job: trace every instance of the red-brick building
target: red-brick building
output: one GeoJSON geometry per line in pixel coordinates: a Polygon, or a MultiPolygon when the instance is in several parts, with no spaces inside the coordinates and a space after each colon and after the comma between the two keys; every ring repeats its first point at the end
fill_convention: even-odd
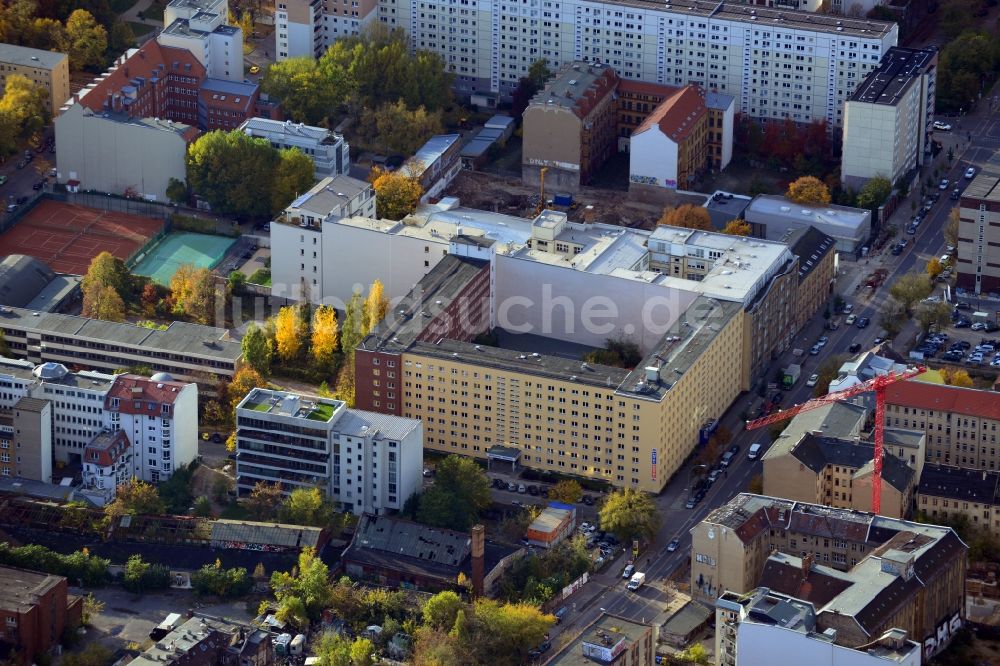
{"type": "Polygon", "coordinates": [[[0,567],[0,626],[4,632],[0,636],[0,643],[16,654],[16,663],[25,665],[33,663],[39,655],[46,653],[59,643],[65,627],[80,624],[82,617],[82,598],[68,595],[67,579],[63,577],[8,567],[0,567]]]}

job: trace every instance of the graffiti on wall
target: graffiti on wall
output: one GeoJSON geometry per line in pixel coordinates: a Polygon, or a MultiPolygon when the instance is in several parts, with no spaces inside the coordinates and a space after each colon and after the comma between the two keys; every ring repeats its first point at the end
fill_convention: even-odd
{"type": "Polygon", "coordinates": [[[943,620],[937,627],[935,632],[929,635],[923,642],[924,658],[929,659],[938,653],[946,646],[956,633],[962,626],[962,619],[958,611],[951,618],[943,620]]]}
{"type": "Polygon", "coordinates": [[[648,185],[658,185],[658,180],[656,177],[637,175],[639,174],[630,174],[630,182],[632,183],[648,185]]]}

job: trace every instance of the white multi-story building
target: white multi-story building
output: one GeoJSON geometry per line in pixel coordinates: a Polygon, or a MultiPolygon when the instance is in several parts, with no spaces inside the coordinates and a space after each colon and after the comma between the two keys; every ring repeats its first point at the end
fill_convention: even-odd
{"type": "Polygon", "coordinates": [[[112,432],[106,431],[98,435],[84,450],[82,469],[82,483],[81,494],[98,506],[103,506],[114,500],[118,487],[128,482],[132,475],[132,451],[128,437],[123,431],[112,432]]]}
{"type": "Polygon", "coordinates": [[[888,178],[892,183],[923,163],[928,154],[929,136],[935,105],[937,51],[930,49],[918,50],[894,47],[886,53],[877,69],[873,70],[846,102],[843,139],[842,180],[845,186],[857,190],[870,178],[881,176],[888,178]]]}
{"type": "Polygon", "coordinates": [[[250,392],[237,407],[237,489],[240,494],[248,494],[258,482],[280,482],[285,493],[300,488],[320,487],[329,499],[356,514],[378,514],[400,510],[407,499],[421,488],[423,463],[423,428],[420,420],[351,409],[341,401],[329,399],[308,399],[295,394],[258,388],[250,392]]]}
{"type": "Polygon", "coordinates": [[[164,10],[164,30],[155,38],[160,45],[187,49],[205,67],[208,78],[240,81],[244,80],[243,57],[243,47],[244,37],[241,28],[227,24],[229,11],[228,0],[171,0],[164,10]]]}
{"type": "Polygon", "coordinates": [[[307,56],[317,58],[334,42],[339,38],[359,35],[362,29],[373,22],[376,16],[377,0],[279,0],[275,6],[275,54],[278,61],[293,57],[307,56]]]}
{"type": "Polygon", "coordinates": [[[132,476],[155,484],[170,477],[175,469],[194,460],[198,454],[197,385],[174,381],[167,373],[158,373],[149,378],[128,374],[116,375],[104,405],[111,431],[124,431],[132,444],[132,476]]]}
{"type": "Polygon", "coordinates": [[[748,594],[725,593],[716,600],[716,647],[717,663],[721,666],[738,666],[775,663],[775,655],[780,654],[782,663],[808,664],[816,666],[919,666],[922,662],[921,645],[910,639],[906,631],[892,628],[879,636],[873,636],[867,644],[850,647],[836,643],[837,629],[823,629],[817,619],[816,608],[812,603],[759,587],[748,594]]]}
{"type": "Polygon", "coordinates": [[[349,144],[342,135],[325,128],[309,126],[303,124],[259,118],[249,118],[237,128],[249,136],[267,139],[275,149],[297,148],[313,160],[316,179],[341,175],[349,175],[350,167],[349,144]]]}
{"type": "MultiPolygon", "coordinates": [[[[374,190],[370,184],[345,175],[339,175],[333,178],[325,178],[290,204],[271,225],[271,249],[272,296],[324,302],[342,309],[353,292],[353,284],[337,284],[341,291],[332,292],[335,281],[344,278],[340,263],[360,249],[337,244],[327,229],[345,219],[368,221],[376,216],[376,200],[374,190]],[[335,294],[345,297],[342,302],[326,298],[335,294]]],[[[363,291],[370,285],[370,281],[357,287],[363,291]]]]}
{"type": "Polygon", "coordinates": [[[190,463],[197,455],[198,438],[197,385],[175,381],[163,372],[149,378],[128,374],[111,375],[89,371],[71,373],[64,365],[49,362],[36,366],[26,361],[0,358],[0,408],[10,409],[23,397],[37,398],[51,402],[52,454],[56,461],[66,463],[82,463],[86,449],[103,433],[119,431],[126,433],[132,448],[132,464],[127,474],[152,483],[166,480],[179,465],[190,463]]]}
{"type": "Polygon", "coordinates": [[[439,52],[455,76],[456,91],[463,95],[500,94],[507,97],[535,60],[544,59],[552,69],[577,60],[603,63],[614,68],[624,78],[670,85],[700,84],[704,89],[735,96],[737,112],[756,118],[802,121],[825,120],[832,126],[841,126],[843,103],[898,39],[897,24],[713,1],[691,0],[678,4],[631,0],[598,1],[594,0],[484,0],[468,5],[449,0],[379,0],[379,21],[391,28],[402,28],[409,35],[412,47],[439,52]]]}

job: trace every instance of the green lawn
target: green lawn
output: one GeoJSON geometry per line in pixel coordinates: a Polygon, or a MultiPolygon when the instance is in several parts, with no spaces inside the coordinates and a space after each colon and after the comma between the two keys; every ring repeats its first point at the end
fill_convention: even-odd
{"type": "Polygon", "coordinates": [[[322,421],[324,422],[328,421],[332,418],[334,411],[334,407],[331,405],[323,403],[318,403],[313,411],[309,414],[308,418],[312,420],[322,421]]]}
{"type": "Polygon", "coordinates": [[[256,411],[266,412],[270,410],[271,406],[270,402],[265,401],[255,405],[253,409],[256,411]]]}
{"type": "Polygon", "coordinates": [[[271,273],[269,269],[261,268],[256,271],[246,279],[248,283],[264,286],[271,286],[271,273]]]}
{"type": "Polygon", "coordinates": [[[114,13],[120,15],[124,13],[134,6],[137,0],[110,0],[109,2],[110,8],[114,13]]]}
{"type": "Polygon", "coordinates": [[[134,22],[126,22],[132,30],[136,38],[141,37],[146,34],[153,31],[156,27],[144,23],[134,22]]]}

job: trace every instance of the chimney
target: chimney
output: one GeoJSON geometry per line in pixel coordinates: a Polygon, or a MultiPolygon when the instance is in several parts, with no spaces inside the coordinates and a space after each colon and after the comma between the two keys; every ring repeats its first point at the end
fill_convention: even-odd
{"type": "Polygon", "coordinates": [[[472,583],[474,596],[479,597],[483,596],[484,592],[485,564],[484,550],[485,546],[485,527],[481,524],[472,526],[471,535],[472,583]]]}
{"type": "Polygon", "coordinates": [[[801,562],[802,575],[803,579],[809,578],[808,577],[814,560],[814,556],[811,552],[802,557],[801,562]]]}

